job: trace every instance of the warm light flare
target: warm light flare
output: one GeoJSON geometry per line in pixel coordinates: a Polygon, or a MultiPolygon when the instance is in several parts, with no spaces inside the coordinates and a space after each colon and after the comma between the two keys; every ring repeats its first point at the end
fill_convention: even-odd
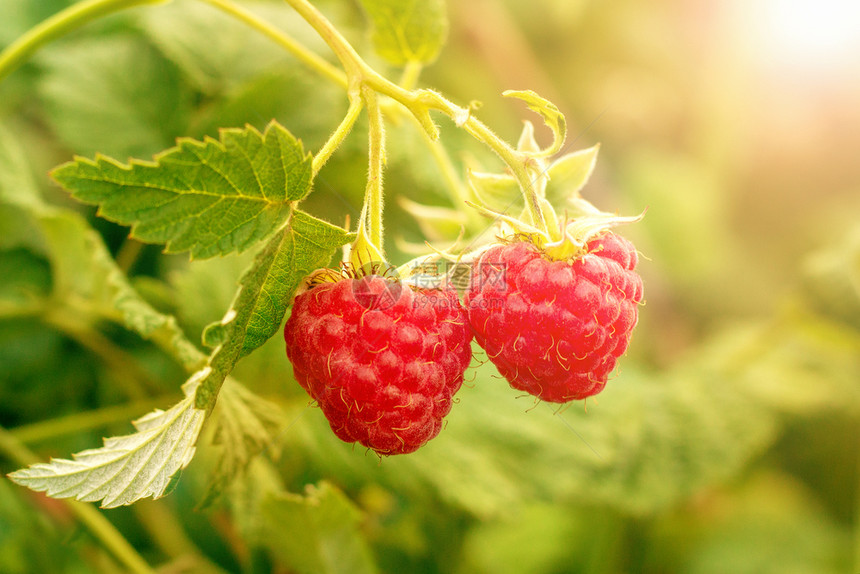
{"type": "Polygon", "coordinates": [[[746,9],[751,11],[757,44],[767,64],[783,70],[804,71],[839,72],[860,66],[860,0],[763,0],[759,3],[745,3],[746,9]]]}

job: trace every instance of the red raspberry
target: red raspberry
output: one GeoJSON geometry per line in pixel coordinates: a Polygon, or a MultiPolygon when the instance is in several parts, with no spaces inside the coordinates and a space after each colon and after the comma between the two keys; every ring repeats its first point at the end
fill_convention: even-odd
{"type": "Polygon", "coordinates": [[[335,434],[345,442],[358,442],[383,455],[410,453],[437,435],[452,405],[452,397],[460,387],[471,358],[471,333],[465,312],[453,290],[418,289],[374,274],[358,279],[345,279],[332,283],[321,283],[296,298],[284,331],[287,353],[299,383],[320,406],[335,434]]]}
{"type": "Polygon", "coordinates": [[[471,287],[464,300],[476,339],[511,386],[550,402],[564,402],[586,398],[602,390],[619,357],[626,351],[632,330],[638,319],[638,304],[644,294],[641,279],[634,269],[638,260],[636,250],[629,241],[610,232],[605,232],[587,243],[583,254],[568,261],[547,260],[534,244],[522,241],[494,246],[483,254],[472,272],[471,287]]]}

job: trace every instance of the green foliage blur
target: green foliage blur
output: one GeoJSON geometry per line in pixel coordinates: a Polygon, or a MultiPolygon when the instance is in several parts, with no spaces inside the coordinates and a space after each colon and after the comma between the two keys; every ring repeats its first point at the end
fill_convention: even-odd
{"type": "MultiPolygon", "coordinates": [[[[208,478],[230,444],[217,421],[206,426],[197,454],[169,497],[103,512],[140,554],[161,572],[376,572],[532,574],[647,572],[707,574],[860,572],[860,79],[860,46],[839,31],[860,18],[852,8],[799,12],[807,2],[522,0],[452,0],[447,45],[418,81],[462,105],[479,99],[478,117],[511,142],[532,114],[501,91],[531,89],[558,105],[570,125],[567,152],[601,143],[597,169],[582,195],[601,209],[646,217],[620,230],[639,247],[646,302],[629,351],[603,394],[559,411],[512,391],[479,352],[442,434],[413,455],[383,459],[337,440],[294,380],[279,335],[239,363],[234,377],[259,397],[275,439],[215,498],[208,478]]],[[[176,402],[185,374],[167,354],[98,310],[99,272],[76,264],[76,242],[103,241],[138,292],[160,311],[173,314],[195,344],[207,325],[221,318],[253,253],[196,261],[127,239],[128,230],[96,217],[95,209],[77,204],[47,178],[47,171],[75,155],[149,158],[184,137],[217,136],[218,127],[265,126],[274,117],[315,153],[343,117],[347,103],[343,89],[309,70],[265,38],[200,2],[179,0],[110,16],[48,46],[0,85],[0,472],[13,472],[28,449],[44,460],[101,445],[101,437],[129,433],[129,420],[176,402]],[[52,299],[60,282],[73,284],[80,299],[52,299]],[[24,205],[50,205],[36,217],[24,205]]],[[[0,573],[119,572],[119,566],[63,504],[0,479],[0,573]]],[[[397,197],[452,208],[447,182],[417,128],[403,116],[388,123],[386,247],[393,262],[404,263],[424,237],[397,197]]],[[[360,124],[320,174],[302,208],[337,225],[358,218],[367,173],[366,128],[360,124]]],[[[375,55],[366,16],[356,1],[315,2],[374,67],[393,80],[402,72],[375,55]]],[[[4,0],[0,5],[0,48],[70,2],[60,0],[4,0]]],[[[500,169],[498,160],[441,116],[442,141],[462,178],[468,165],[500,169]]],[[[241,3],[330,59],[320,39],[282,1],[258,0],[241,3]]]]}

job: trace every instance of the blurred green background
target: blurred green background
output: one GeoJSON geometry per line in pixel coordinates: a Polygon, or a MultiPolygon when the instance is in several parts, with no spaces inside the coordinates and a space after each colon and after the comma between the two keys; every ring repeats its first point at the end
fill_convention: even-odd
{"type": "MultiPolygon", "coordinates": [[[[602,144],[597,170],[582,194],[601,209],[646,217],[621,231],[639,247],[646,302],[627,357],[601,396],[559,411],[516,395],[489,365],[476,360],[443,433],[416,454],[385,460],[338,442],[292,378],[279,336],[239,364],[235,377],[269,402],[274,440],[216,503],[198,510],[221,446],[209,436],[170,497],[104,513],[141,554],[162,572],[298,572],[613,573],[617,572],[818,574],[860,572],[860,34],[860,6],[847,0],[674,0],[597,2],[592,0],[451,0],[449,44],[419,81],[463,105],[479,99],[478,116],[507,140],[516,141],[524,119],[536,120],[521,103],[499,97],[505,89],[532,89],[557,104],[570,124],[568,151],[602,144]]],[[[192,341],[227,309],[249,254],[196,262],[127,240],[127,232],[68,199],[47,177],[47,170],[77,154],[148,158],[183,136],[217,135],[217,128],[280,121],[315,152],[340,120],[347,104],[341,90],[300,65],[265,39],[199,2],[179,0],[110,17],[49,46],[0,85],[0,426],[0,471],[19,468],[14,449],[29,448],[44,460],[99,446],[101,437],[130,432],[129,420],[176,401],[184,374],[161,350],[93,310],[89,299],[56,298],[59,283],[76,276],[48,229],[21,207],[39,196],[57,209],[83,217],[63,233],[84,235],[92,224],[141,294],[160,310],[176,314],[192,341]]],[[[65,506],[2,480],[0,484],[0,573],[120,571],[65,506]]],[[[390,122],[386,218],[390,257],[400,264],[409,257],[405,244],[421,240],[414,221],[393,198],[451,207],[446,181],[415,126],[400,116],[390,122]]],[[[360,125],[320,175],[305,208],[335,223],[358,218],[366,170],[366,138],[360,125]]],[[[69,3],[59,0],[4,0],[0,5],[0,47],[69,3]]],[[[362,10],[353,1],[316,2],[373,65],[392,79],[400,75],[373,55],[362,10]]],[[[474,161],[497,171],[500,163],[442,117],[442,141],[461,176],[474,161]]],[[[282,2],[241,2],[329,58],[326,48],[282,2]]]]}

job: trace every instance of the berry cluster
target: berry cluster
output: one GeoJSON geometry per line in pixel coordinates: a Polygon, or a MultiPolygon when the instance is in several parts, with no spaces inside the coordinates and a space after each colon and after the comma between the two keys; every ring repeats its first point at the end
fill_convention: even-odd
{"type": "Polygon", "coordinates": [[[296,297],[284,331],[289,358],[298,382],[320,406],[336,436],[347,442],[357,442],[383,455],[411,453],[438,434],[470,361],[472,335],[511,386],[549,402],[559,403],[586,398],[602,390],[619,357],[626,351],[643,293],[642,281],[635,270],[638,258],[632,243],[607,230],[591,238],[577,254],[557,261],[525,237],[491,247],[474,263],[463,306],[452,288],[422,289],[378,275],[339,277],[334,282],[322,282],[296,297]]]}

